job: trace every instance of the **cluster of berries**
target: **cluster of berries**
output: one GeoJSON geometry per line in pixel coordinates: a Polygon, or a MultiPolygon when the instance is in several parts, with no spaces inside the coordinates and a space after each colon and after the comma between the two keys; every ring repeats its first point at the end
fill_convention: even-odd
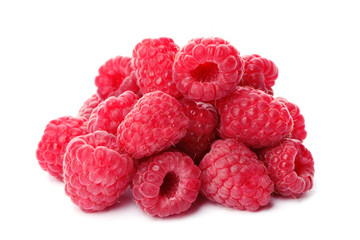
{"type": "Polygon", "coordinates": [[[41,167],[65,183],[65,191],[74,203],[87,212],[100,211],[116,203],[123,192],[130,186],[134,201],[143,211],[152,216],[164,217],[183,212],[189,209],[200,193],[208,199],[223,205],[242,210],[256,211],[270,202],[271,193],[295,198],[311,189],[313,184],[314,164],[312,156],[302,143],[306,136],[304,118],[296,105],[283,98],[273,97],[273,87],[278,76],[278,68],[272,61],[258,55],[241,56],[236,48],[221,38],[193,38],[181,50],[171,38],[144,39],[135,46],[132,57],[119,56],[109,60],[101,67],[95,81],[98,92],[85,101],[76,117],[66,116],[51,121],[46,127],[35,154],[41,167]]]}

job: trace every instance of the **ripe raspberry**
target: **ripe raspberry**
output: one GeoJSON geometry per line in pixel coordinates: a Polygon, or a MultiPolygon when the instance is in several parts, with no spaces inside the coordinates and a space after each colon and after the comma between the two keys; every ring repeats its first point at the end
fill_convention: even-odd
{"type": "Polygon", "coordinates": [[[186,134],[186,130],[189,124],[189,120],[184,113],[181,104],[173,97],[161,91],[155,91],[144,95],[135,105],[119,126],[118,131],[118,142],[121,148],[131,156],[136,159],[151,155],[159,152],[177,144],[186,134]]]}
{"type": "Polygon", "coordinates": [[[61,180],[63,176],[63,156],[65,152],[67,145],[71,139],[77,136],[82,135],[87,133],[86,123],[86,119],[81,117],[77,117],[65,116],[51,121],[47,124],[40,142],[36,151],[36,156],[40,165],[42,169],[49,172],[53,176],[61,180]]]}
{"type": "Polygon", "coordinates": [[[179,50],[179,48],[171,38],[158,38],[156,39],[144,39],[142,42],[138,43],[133,51],[134,62],[134,66],[139,85],[142,92],[144,94],[158,90],[160,90],[174,97],[180,97],[181,95],[172,80],[172,71],[175,55],[179,50]]]}
{"type": "Polygon", "coordinates": [[[239,56],[239,52],[230,44],[226,41],[220,38],[197,38],[190,41],[176,55],[173,70],[173,80],[176,84],[178,90],[185,96],[194,100],[205,101],[216,100],[224,97],[230,94],[238,84],[243,74],[243,62],[239,56]]]}
{"type": "Polygon", "coordinates": [[[87,119],[89,119],[92,112],[94,108],[95,108],[103,101],[97,96],[99,95],[95,94],[90,97],[90,98],[85,101],[83,105],[80,109],[78,115],[79,116],[83,117],[87,119]]]}
{"type": "Polygon", "coordinates": [[[116,150],[118,147],[116,143],[116,137],[104,131],[99,131],[83,136],[75,137],[68,145],[64,159],[64,171],[65,191],[72,201],[84,211],[91,212],[102,210],[109,206],[113,205],[118,199],[119,195],[125,191],[131,180],[131,174],[133,170],[133,162],[131,158],[124,154],[119,154],[116,150]]]}
{"type": "Polygon", "coordinates": [[[117,133],[117,129],[119,125],[130,111],[139,98],[136,94],[131,91],[127,91],[116,97],[110,97],[103,102],[98,105],[93,111],[89,119],[87,127],[89,132],[94,132],[99,130],[103,130],[109,132],[107,133],[115,134],[117,133]]]}
{"type": "Polygon", "coordinates": [[[260,56],[256,54],[251,55],[241,56],[244,61],[244,73],[239,85],[244,86],[251,86],[257,89],[259,89],[269,94],[273,95],[272,85],[273,87],[278,76],[278,69],[276,65],[270,60],[260,56]]]}
{"type": "Polygon", "coordinates": [[[293,127],[293,121],[285,105],[271,96],[260,90],[254,89],[250,87],[242,87],[238,86],[232,94],[216,102],[216,106],[219,112],[221,118],[220,129],[220,135],[224,138],[232,138],[253,148],[260,148],[262,147],[276,144],[291,132],[293,127]]]}
{"type": "Polygon", "coordinates": [[[185,137],[177,144],[177,148],[184,152],[192,158],[197,165],[203,157],[210,149],[211,144],[215,137],[215,129],[218,123],[219,119],[217,111],[214,106],[210,104],[201,102],[197,102],[188,99],[184,99],[179,101],[183,107],[185,115],[189,118],[189,126],[186,133],[185,137]]]}
{"type": "Polygon", "coordinates": [[[132,59],[128,57],[117,56],[116,58],[110,59],[103,65],[98,70],[99,74],[95,79],[95,84],[98,88],[97,93],[102,100],[104,100],[110,96],[114,92],[118,90],[125,78],[129,76],[133,70],[133,66],[132,59]]]}
{"type": "Polygon", "coordinates": [[[281,102],[284,103],[288,110],[294,122],[294,126],[292,131],[290,135],[291,138],[301,140],[299,141],[303,141],[306,138],[307,134],[306,130],[305,129],[305,120],[303,116],[300,112],[300,110],[298,106],[286,100],[285,98],[277,97],[276,99],[281,102]]]}
{"type": "Polygon", "coordinates": [[[140,208],[148,214],[152,216],[165,217],[183,212],[190,208],[191,204],[196,200],[200,186],[200,178],[201,172],[198,167],[194,164],[191,158],[180,152],[164,152],[164,153],[151,157],[149,160],[140,164],[136,173],[133,179],[132,186],[133,196],[135,201],[140,208]]]}
{"type": "Polygon", "coordinates": [[[274,185],[267,173],[265,166],[258,160],[256,155],[248,148],[243,144],[231,139],[225,140],[217,140],[212,144],[210,152],[201,160],[199,168],[202,172],[201,179],[201,193],[210,200],[224,205],[228,207],[233,207],[242,210],[248,210],[253,211],[257,210],[262,206],[267,205],[270,201],[270,195],[273,191],[274,185]]]}
{"type": "Polygon", "coordinates": [[[260,157],[267,167],[271,178],[274,182],[276,192],[284,196],[289,196],[298,197],[303,193],[311,189],[313,185],[314,167],[314,162],[311,154],[299,140],[287,139],[280,144],[271,148],[266,148],[261,152],[260,157]]]}
{"type": "Polygon", "coordinates": [[[112,96],[118,97],[118,96],[126,91],[131,91],[135,93],[139,96],[142,96],[142,94],[138,85],[136,76],[135,71],[132,71],[130,75],[124,79],[122,83],[116,91],[109,95],[112,96]]]}

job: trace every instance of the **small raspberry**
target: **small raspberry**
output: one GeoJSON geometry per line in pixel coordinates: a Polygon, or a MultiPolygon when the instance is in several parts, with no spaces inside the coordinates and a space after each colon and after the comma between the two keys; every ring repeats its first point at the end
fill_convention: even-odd
{"type": "Polygon", "coordinates": [[[36,151],[36,155],[38,162],[42,169],[49,172],[53,176],[61,180],[63,176],[63,156],[65,152],[66,147],[70,140],[77,136],[82,135],[87,133],[86,123],[86,119],[81,117],[77,117],[65,116],[51,121],[47,124],[40,142],[36,151]]]}
{"type": "Polygon", "coordinates": [[[119,126],[118,131],[118,142],[121,148],[131,156],[136,159],[151,155],[159,152],[177,144],[186,134],[186,130],[189,124],[189,120],[185,115],[181,105],[175,98],[161,91],[155,91],[144,95],[135,105],[119,126]]]}
{"type": "Polygon", "coordinates": [[[132,59],[128,57],[117,56],[116,58],[110,59],[103,65],[98,70],[99,74],[95,79],[95,84],[98,88],[97,93],[102,100],[104,100],[110,96],[113,92],[117,91],[123,82],[125,78],[129,76],[133,70],[133,66],[132,59]]]}
{"type": "Polygon", "coordinates": [[[270,201],[270,195],[273,191],[274,185],[267,173],[265,166],[258,160],[256,155],[248,148],[243,144],[231,139],[225,140],[217,140],[213,142],[210,152],[204,157],[199,166],[202,172],[201,179],[201,193],[210,200],[219,203],[228,207],[233,207],[242,210],[248,210],[253,211],[257,210],[262,206],[267,205],[270,201]]]}
{"type": "Polygon", "coordinates": [[[117,129],[119,125],[130,111],[139,98],[136,94],[131,91],[127,91],[116,97],[110,97],[98,105],[93,111],[89,119],[87,127],[89,132],[94,132],[99,130],[103,130],[109,132],[107,133],[115,134],[117,133],[117,129]]]}
{"type": "Polygon", "coordinates": [[[253,148],[260,148],[266,146],[277,144],[282,139],[286,136],[289,135],[293,128],[293,121],[285,105],[268,94],[260,90],[254,89],[250,87],[242,87],[238,86],[232,94],[216,102],[216,106],[219,112],[221,120],[220,127],[220,135],[224,138],[232,138],[253,148]]]}
{"type": "Polygon", "coordinates": [[[116,137],[104,131],[99,131],[83,136],[75,137],[68,145],[64,159],[64,171],[65,191],[72,201],[84,211],[91,212],[102,210],[109,206],[113,205],[118,199],[119,195],[125,191],[129,184],[133,167],[133,162],[131,158],[124,154],[119,154],[116,150],[118,147],[116,141],[116,137]]]}
{"type": "Polygon", "coordinates": [[[177,148],[184,152],[192,158],[197,165],[203,157],[210,149],[211,144],[215,137],[215,129],[218,123],[219,119],[218,113],[214,106],[210,104],[201,102],[197,102],[188,99],[184,99],[179,101],[183,107],[185,115],[189,118],[189,126],[186,133],[185,137],[177,144],[177,148]]]}
{"type": "Polygon", "coordinates": [[[299,140],[291,139],[285,139],[281,144],[270,148],[265,148],[260,154],[260,159],[264,162],[268,169],[271,178],[275,184],[275,191],[281,195],[297,197],[311,189],[313,185],[314,169],[314,162],[311,154],[299,140]]]}
{"type": "Polygon", "coordinates": [[[90,97],[90,98],[85,101],[83,105],[80,109],[78,115],[79,116],[83,117],[87,119],[89,119],[92,112],[94,108],[95,108],[103,101],[97,96],[99,95],[95,94],[90,97]]]}
{"type": "Polygon", "coordinates": [[[239,52],[230,44],[226,41],[220,38],[196,38],[188,42],[176,55],[173,70],[173,80],[176,84],[178,90],[185,96],[194,100],[205,101],[216,100],[224,97],[230,94],[238,84],[243,74],[243,62],[239,56],[239,52]]]}
{"type": "Polygon", "coordinates": [[[291,138],[301,140],[299,141],[303,141],[306,138],[307,134],[307,133],[305,129],[305,121],[304,117],[300,112],[300,110],[298,106],[286,100],[285,98],[277,97],[276,99],[281,102],[284,103],[288,110],[294,122],[294,126],[292,131],[290,135],[291,138]]]}
{"type": "Polygon", "coordinates": [[[143,94],[155,91],[160,90],[176,98],[181,96],[180,92],[177,89],[172,79],[172,71],[175,55],[179,50],[179,48],[171,38],[158,38],[156,39],[144,39],[142,42],[138,43],[133,51],[134,63],[134,67],[140,88],[143,94]]]}
{"type": "Polygon", "coordinates": [[[241,57],[244,61],[244,73],[239,85],[244,86],[251,86],[257,89],[259,89],[269,94],[273,95],[273,91],[271,87],[275,85],[275,81],[278,76],[278,69],[276,65],[270,60],[260,56],[261,55],[254,54],[252,55],[246,55],[241,57]]]}
{"type": "Polygon", "coordinates": [[[164,153],[151,157],[149,160],[140,164],[136,173],[133,179],[132,186],[133,196],[135,201],[140,208],[148,214],[152,216],[165,217],[183,212],[190,208],[191,204],[196,200],[200,186],[200,178],[201,172],[198,167],[194,164],[191,158],[180,152],[164,152],[164,153]]]}

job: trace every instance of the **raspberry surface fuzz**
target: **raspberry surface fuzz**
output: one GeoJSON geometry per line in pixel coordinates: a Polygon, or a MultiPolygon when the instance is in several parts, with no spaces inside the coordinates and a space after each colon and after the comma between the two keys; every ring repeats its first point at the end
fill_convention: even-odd
{"type": "Polygon", "coordinates": [[[132,185],[133,197],[139,207],[148,214],[152,216],[165,217],[183,212],[190,208],[191,204],[196,200],[200,186],[200,179],[201,171],[193,162],[191,158],[180,152],[173,151],[171,152],[166,152],[153,156],[148,160],[140,164],[136,173],[133,179],[132,185]]]}
{"type": "Polygon", "coordinates": [[[212,144],[210,152],[204,157],[199,166],[202,172],[201,179],[201,193],[210,200],[219,203],[228,207],[233,207],[240,210],[246,210],[253,211],[257,210],[261,207],[267,205],[270,201],[270,195],[273,191],[274,185],[267,173],[265,166],[258,160],[256,155],[249,148],[233,139],[217,140],[212,144]]]}
{"type": "Polygon", "coordinates": [[[175,58],[175,62],[173,68],[173,80],[176,84],[177,88],[183,95],[192,100],[205,101],[217,100],[230,94],[239,82],[243,73],[243,62],[239,56],[239,52],[230,44],[226,41],[220,38],[197,38],[189,41],[178,53],[175,58]]]}
{"type": "Polygon", "coordinates": [[[82,135],[87,133],[86,123],[86,119],[81,117],[77,117],[65,116],[51,121],[47,124],[42,137],[39,143],[36,151],[36,155],[38,162],[42,169],[48,172],[53,176],[54,176],[62,181],[63,175],[63,156],[65,152],[66,147],[70,140],[77,136],[82,135]]]}
{"type": "Polygon", "coordinates": [[[189,119],[185,115],[181,104],[173,97],[161,91],[155,91],[144,95],[134,106],[133,108],[118,127],[118,141],[120,148],[134,158],[137,159],[157,153],[177,144],[185,135],[189,124],[189,119]]]}
{"type": "Polygon", "coordinates": [[[221,121],[219,130],[222,138],[232,138],[253,148],[259,148],[276,144],[286,136],[290,134],[293,128],[293,121],[288,110],[285,105],[268,94],[260,90],[254,89],[250,87],[244,87],[238,86],[232,94],[216,102],[216,106],[220,115],[221,121]]]}
{"type": "Polygon", "coordinates": [[[129,184],[133,170],[133,162],[131,158],[125,154],[119,154],[115,136],[103,131],[96,132],[74,138],[68,145],[64,159],[64,171],[65,191],[72,201],[84,211],[91,212],[102,210],[109,206],[113,205],[118,199],[119,195],[125,191],[129,184]]]}

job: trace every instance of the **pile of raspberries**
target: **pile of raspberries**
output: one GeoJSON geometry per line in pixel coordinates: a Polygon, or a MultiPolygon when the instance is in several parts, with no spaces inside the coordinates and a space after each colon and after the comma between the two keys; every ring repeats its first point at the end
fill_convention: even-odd
{"type": "Polygon", "coordinates": [[[197,38],[190,40],[181,50],[171,38],[143,39],[135,46],[132,57],[117,56],[101,66],[95,79],[97,93],[86,100],[76,117],[66,116],[50,121],[46,127],[36,152],[38,162],[42,169],[65,183],[65,192],[83,211],[90,212],[100,211],[116,203],[121,195],[130,186],[134,202],[150,216],[164,217],[181,213],[189,209],[200,193],[206,198],[219,204],[241,210],[256,211],[269,204],[272,193],[296,199],[313,187],[314,163],[311,153],[302,143],[307,134],[303,116],[296,105],[283,98],[273,96],[273,87],[278,76],[278,68],[272,61],[256,54],[242,56],[234,46],[220,38],[197,38]]]}

